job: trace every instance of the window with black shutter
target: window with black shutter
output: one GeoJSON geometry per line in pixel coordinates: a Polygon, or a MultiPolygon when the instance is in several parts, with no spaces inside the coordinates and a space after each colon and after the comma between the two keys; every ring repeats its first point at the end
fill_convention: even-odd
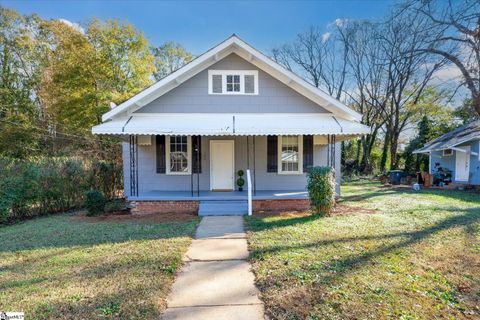
{"type": "Polygon", "coordinates": [[[192,172],[195,173],[201,173],[202,170],[201,165],[201,136],[192,136],[192,172]],[[197,152],[197,147],[198,149],[198,155],[197,152]]]}
{"type": "Polygon", "coordinates": [[[160,174],[162,174],[166,173],[166,157],[165,140],[165,136],[157,135],[156,138],[156,172],[160,174]]]}
{"type": "Polygon", "coordinates": [[[303,171],[305,172],[309,172],[310,168],[314,167],[313,166],[313,135],[304,135],[303,138],[303,171]]]}
{"type": "Polygon", "coordinates": [[[267,172],[277,172],[278,170],[278,137],[276,136],[267,136],[267,172]]]}

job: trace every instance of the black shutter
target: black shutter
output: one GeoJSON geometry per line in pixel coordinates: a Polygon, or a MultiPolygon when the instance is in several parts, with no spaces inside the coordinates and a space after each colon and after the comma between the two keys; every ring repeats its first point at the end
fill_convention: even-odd
{"type": "Polygon", "coordinates": [[[156,138],[156,172],[159,173],[165,173],[166,171],[166,149],[165,145],[166,141],[165,136],[157,135],[156,138]]]}
{"type": "Polygon", "coordinates": [[[305,172],[309,172],[310,168],[314,167],[313,166],[313,135],[304,135],[303,138],[303,171],[305,172]]]}
{"type": "Polygon", "coordinates": [[[267,136],[267,172],[278,172],[278,137],[276,136],[267,136]]]}
{"type": "Polygon", "coordinates": [[[201,163],[201,136],[196,135],[198,136],[192,136],[192,172],[195,173],[200,173],[202,172],[201,163]],[[198,157],[197,154],[196,149],[198,146],[198,157]]]}

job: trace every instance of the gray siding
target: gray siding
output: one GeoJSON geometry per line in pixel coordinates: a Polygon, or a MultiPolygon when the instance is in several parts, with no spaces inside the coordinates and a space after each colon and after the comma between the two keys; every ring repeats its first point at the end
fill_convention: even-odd
{"type": "Polygon", "coordinates": [[[225,70],[257,70],[257,67],[235,54],[231,54],[157,99],[135,112],[140,113],[188,113],[192,112],[213,113],[255,113],[260,112],[299,113],[314,113],[319,112],[324,113],[328,111],[290,88],[261,70],[259,70],[259,95],[208,95],[208,69],[225,70]]]}
{"type": "MultiPolygon", "coordinates": [[[[139,146],[138,162],[139,194],[141,196],[150,191],[190,191],[191,185],[191,175],[185,175],[180,176],[176,175],[156,174],[156,147],[152,138],[152,145],[148,146],[139,146]]],[[[257,190],[305,190],[307,181],[306,174],[296,175],[282,175],[267,172],[267,138],[264,136],[255,137],[255,153],[256,157],[255,164],[256,172],[255,174],[257,190]]],[[[210,174],[209,170],[210,156],[209,144],[211,139],[222,140],[235,140],[235,171],[247,169],[247,137],[226,137],[222,138],[206,137],[202,137],[202,152],[201,156],[202,166],[202,172],[200,175],[200,190],[210,190],[210,174]]],[[[124,142],[123,149],[125,194],[128,198],[130,192],[129,177],[129,148],[128,143],[124,142]]],[[[327,165],[327,151],[326,146],[314,145],[314,166],[327,165]]],[[[340,180],[340,153],[341,144],[338,142],[336,156],[337,178],[337,193],[340,192],[339,186],[340,180]]],[[[250,154],[250,168],[253,176],[253,138],[249,136],[250,154]]],[[[196,180],[196,173],[194,177],[196,180]]]]}
{"type": "MultiPolygon", "coordinates": [[[[437,151],[432,153],[430,159],[430,164],[431,172],[433,172],[434,167],[435,163],[439,162],[442,167],[450,169],[452,172],[452,178],[455,183],[455,175],[456,157],[457,151],[453,151],[453,155],[449,156],[443,156],[442,151],[437,151]]],[[[480,161],[478,155],[470,155],[470,168],[469,179],[468,183],[475,185],[480,185],[480,161]]],[[[471,151],[474,152],[479,153],[480,150],[479,141],[470,141],[472,142],[465,143],[459,146],[471,146],[471,151]]],[[[466,183],[464,182],[458,182],[461,183],[466,183]]]]}

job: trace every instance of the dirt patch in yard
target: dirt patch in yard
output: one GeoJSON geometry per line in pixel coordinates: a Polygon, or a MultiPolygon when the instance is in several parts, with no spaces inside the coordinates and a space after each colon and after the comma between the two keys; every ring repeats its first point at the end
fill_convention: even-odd
{"type": "MultiPolygon", "coordinates": [[[[338,202],[335,206],[334,210],[331,215],[334,216],[345,216],[349,215],[370,214],[376,214],[380,212],[378,211],[369,209],[365,209],[360,207],[350,206],[339,203],[338,202]]],[[[286,217],[303,217],[311,215],[311,211],[307,210],[293,211],[292,210],[288,211],[262,211],[254,212],[254,216],[259,217],[279,216],[286,217]]]]}
{"type": "Polygon", "coordinates": [[[175,222],[185,222],[194,220],[198,217],[196,215],[185,213],[155,213],[142,215],[136,214],[137,215],[127,214],[114,214],[104,215],[92,217],[86,216],[86,212],[81,212],[71,218],[77,220],[81,220],[94,223],[101,222],[132,222],[136,221],[143,222],[164,223],[175,222]]]}

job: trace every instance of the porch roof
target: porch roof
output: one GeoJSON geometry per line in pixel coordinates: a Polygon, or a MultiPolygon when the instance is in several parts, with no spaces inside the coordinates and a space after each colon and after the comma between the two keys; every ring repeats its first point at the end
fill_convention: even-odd
{"type": "Polygon", "coordinates": [[[371,131],[367,126],[353,121],[337,118],[331,114],[313,113],[273,113],[258,113],[254,114],[244,113],[233,114],[221,113],[176,113],[174,114],[134,114],[128,117],[120,118],[103,123],[92,128],[92,133],[96,134],[119,135],[199,135],[216,136],[279,135],[325,135],[329,134],[348,137],[367,134],[371,131]]]}
{"type": "Polygon", "coordinates": [[[480,120],[477,120],[456,129],[447,133],[428,143],[421,148],[414,151],[413,153],[428,153],[434,151],[439,151],[447,149],[452,149],[459,145],[472,140],[480,140],[480,120]]]}

